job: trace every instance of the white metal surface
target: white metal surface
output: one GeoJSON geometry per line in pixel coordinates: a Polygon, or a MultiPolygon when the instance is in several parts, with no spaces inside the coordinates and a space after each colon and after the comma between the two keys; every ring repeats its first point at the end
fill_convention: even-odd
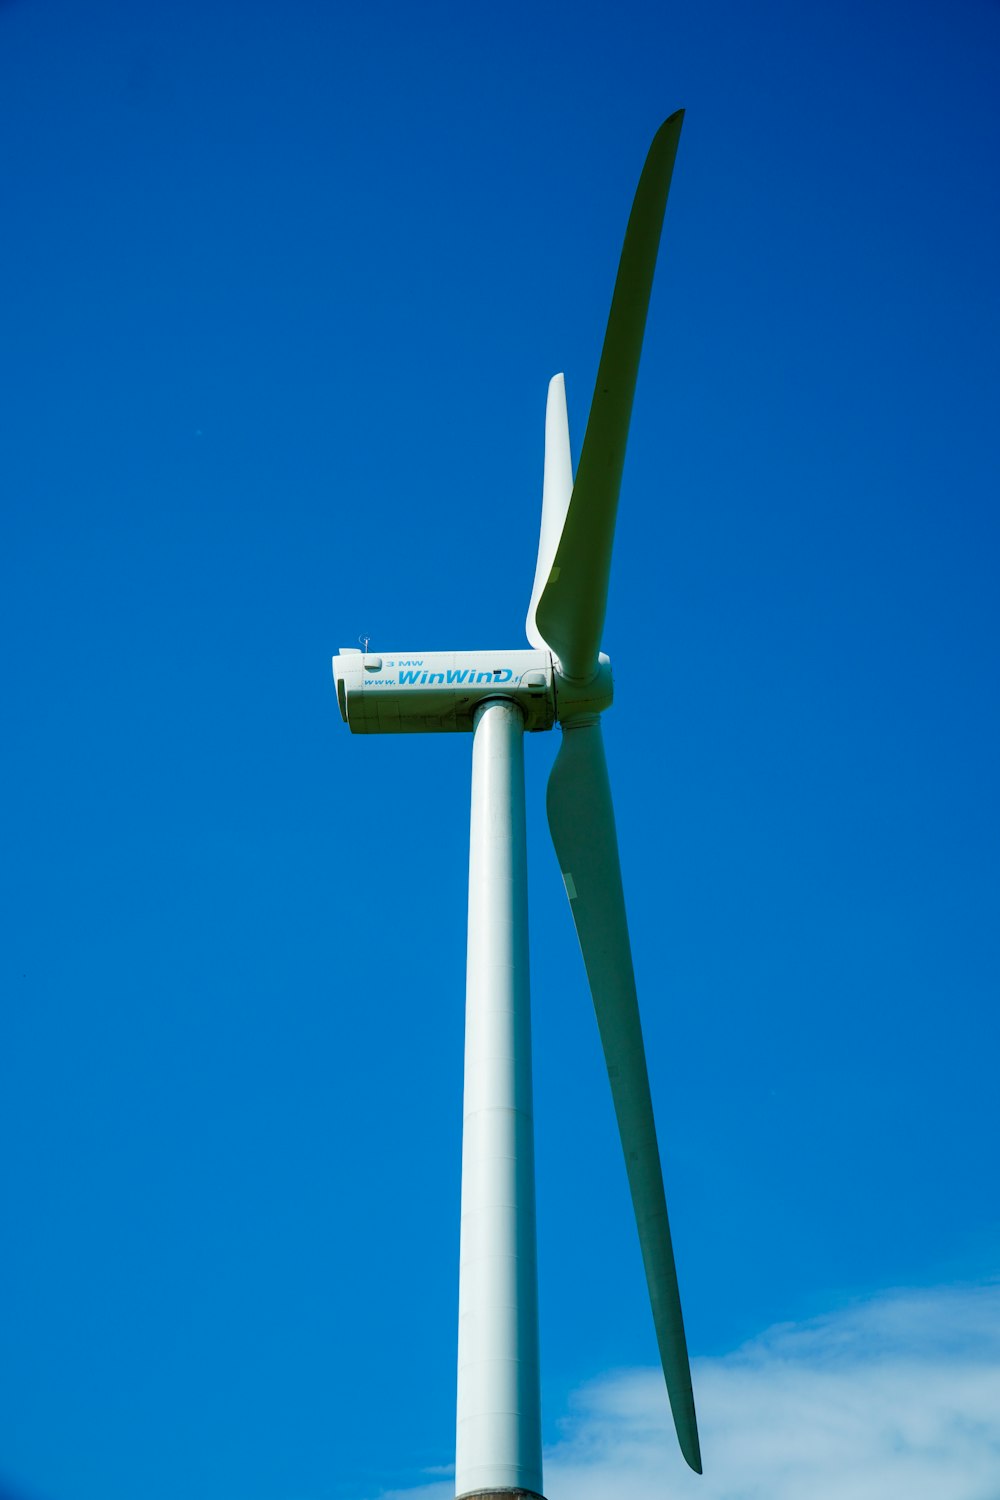
{"type": "Polygon", "coordinates": [[[568,680],[559,673],[548,650],[504,650],[449,652],[388,652],[377,656],[346,647],[331,661],[341,715],[354,734],[416,732],[473,731],[477,709],[486,701],[500,695],[518,704],[526,731],[549,730],[556,721],[605,710],[613,700],[613,680],[609,658],[601,653],[594,675],[585,684],[568,680]]]}
{"type": "Polygon", "coordinates": [[[459,1312],[456,1495],[509,1487],[542,1493],[533,1132],[522,716],[515,703],[494,700],[478,709],[473,746],[459,1312]]]}
{"type": "Polygon", "coordinates": [[[354,733],[472,731],[478,705],[498,693],[517,701],[528,730],[550,729],[556,717],[552,657],[547,650],[487,650],[456,652],[392,651],[375,656],[347,648],[332,659],[341,713],[354,733]]]}

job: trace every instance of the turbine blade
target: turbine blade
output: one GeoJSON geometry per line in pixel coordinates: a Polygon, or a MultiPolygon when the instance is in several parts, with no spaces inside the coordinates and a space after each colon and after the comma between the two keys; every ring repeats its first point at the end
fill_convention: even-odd
{"type": "Polygon", "coordinates": [[[546,649],[547,644],[540,634],[535,619],[537,603],[550,573],[563,528],[573,488],[573,476],[564,377],[561,373],[554,376],[549,383],[546,407],[542,507],[540,533],[535,576],[526,622],[526,632],[529,643],[538,649],[546,649]]]}
{"type": "Polygon", "coordinates": [[[619,492],[642,342],[668,192],[684,113],[678,110],[661,126],[653,140],[640,177],[627,228],[586,432],[575,484],[559,543],[536,609],[537,629],[559,660],[564,676],[586,682],[596,671],[606,609],[609,573],[619,492]]]}
{"type": "Polygon", "coordinates": [[[661,1361],[680,1447],[689,1466],[701,1474],[701,1458],[688,1356],[645,1058],[623,894],[613,808],[599,720],[567,722],[562,744],[549,779],[547,798],[548,820],[586,967],[612,1089],[648,1285],[661,1361]]]}

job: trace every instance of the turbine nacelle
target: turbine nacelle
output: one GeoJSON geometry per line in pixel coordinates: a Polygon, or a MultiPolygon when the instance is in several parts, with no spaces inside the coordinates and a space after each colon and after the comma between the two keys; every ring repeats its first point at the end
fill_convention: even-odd
{"type": "Polygon", "coordinates": [[[486,701],[501,698],[516,702],[522,713],[525,730],[536,731],[551,729],[554,724],[582,714],[596,714],[610,705],[614,692],[609,658],[601,654],[595,676],[585,685],[567,680],[548,650],[512,650],[461,652],[402,652],[372,653],[343,647],[333,659],[333,672],[341,715],[354,733],[473,731],[476,709],[486,701]]]}

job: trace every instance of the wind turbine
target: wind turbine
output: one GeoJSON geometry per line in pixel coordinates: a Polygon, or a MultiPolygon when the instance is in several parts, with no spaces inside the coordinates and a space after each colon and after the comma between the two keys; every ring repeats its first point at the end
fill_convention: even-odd
{"type": "Polygon", "coordinates": [[[540,542],[525,631],[532,649],[444,653],[343,650],[332,661],[340,709],[352,732],[473,731],[457,1401],[456,1494],[464,1500],[503,1496],[541,1500],[542,1480],[528,952],[523,733],[560,726],[564,735],[546,790],[548,819],[591,989],[620,1131],[666,1386],[681,1450],[692,1470],[702,1470],[689,1365],[643,1045],[600,715],[612,702],[611,664],[601,650],[617,504],[645,322],[683,110],[666,119],[652,141],[631,209],[579,466],[573,478],[563,376],[554,376],[548,389],[540,542]]]}

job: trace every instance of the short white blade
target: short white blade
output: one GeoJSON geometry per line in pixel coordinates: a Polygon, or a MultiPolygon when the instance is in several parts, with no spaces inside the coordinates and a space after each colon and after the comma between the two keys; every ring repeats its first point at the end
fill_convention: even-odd
{"type": "Polygon", "coordinates": [[[526,631],[529,642],[538,649],[549,649],[538,629],[535,618],[537,603],[549,578],[573,490],[573,475],[564,377],[561,373],[554,376],[549,384],[546,408],[542,514],[535,576],[526,623],[526,631]]]}

